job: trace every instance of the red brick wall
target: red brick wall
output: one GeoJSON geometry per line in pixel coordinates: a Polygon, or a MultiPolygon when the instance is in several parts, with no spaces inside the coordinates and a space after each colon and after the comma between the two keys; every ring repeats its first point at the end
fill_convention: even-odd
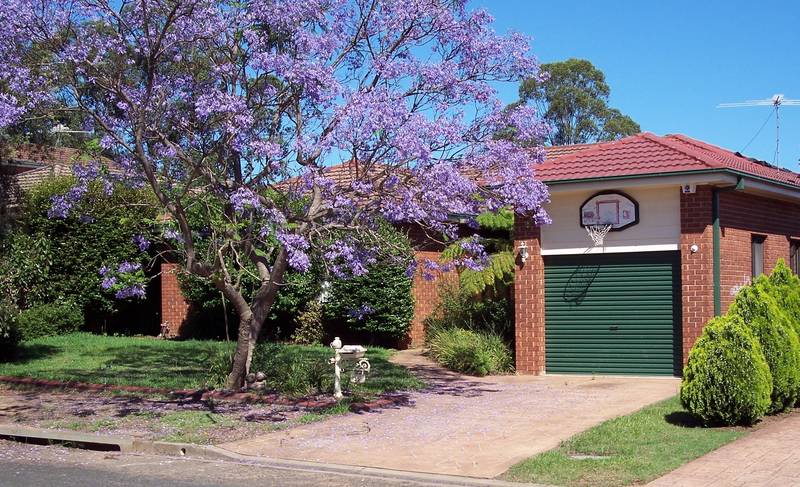
{"type": "Polygon", "coordinates": [[[529,219],[523,218],[516,218],[514,231],[515,239],[514,245],[516,250],[524,241],[527,245],[529,257],[524,264],[518,261],[518,267],[515,274],[514,289],[516,359],[516,369],[519,374],[539,374],[544,372],[545,363],[544,282],[544,263],[541,255],[540,238],[540,228],[529,219]]]}
{"type": "MultiPolygon", "coordinates": [[[[720,279],[721,311],[725,313],[739,288],[750,283],[752,266],[751,239],[753,234],[767,236],[764,245],[764,266],[767,273],[771,271],[779,258],[789,258],[790,237],[800,237],[800,205],[735,191],[720,192],[720,279]]],[[[681,194],[681,257],[683,316],[683,361],[687,359],[689,350],[699,336],[703,327],[713,316],[713,239],[712,216],[712,189],[707,186],[700,186],[695,194],[681,194]],[[692,254],[689,247],[693,244],[699,245],[699,252],[692,254]]]]}
{"type": "Polygon", "coordinates": [[[709,186],[699,186],[694,194],[681,194],[680,206],[681,218],[681,233],[680,242],[681,264],[682,334],[682,356],[685,364],[689,350],[699,336],[706,322],[713,317],[714,308],[713,295],[713,238],[712,215],[712,192],[709,186]],[[691,245],[697,245],[699,250],[695,253],[691,252],[691,245]]]}
{"type": "Polygon", "coordinates": [[[789,260],[790,237],[800,237],[800,205],[734,191],[720,193],[721,259],[721,291],[722,311],[725,312],[740,287],[750,283],[752,268],[751,242],[753,233],[767,237],[764,243],[764,270],[768,274],[779,259],[789,260]]]}
{"type": "Polygon", "coordinates": [[[182,328],[186,320],[189,309],[189,304],[185,299],[180,288],[176,273],[179,267],[176,263],[161,263],[161,322],[167,325],[167,331],[166,336],[171,338],[174,337],[182,336],[182,328]]]}
{"type": "Polygon", "coordinates": [[[413,279],[412,290],[415,305],[413,318],[409,334],[410,347],[416,347],[424,345],[425,334],[424,320],[434,311],[439,303],[439,291],[442,285],[458,283],[456,272],[437,273],[432,281],[423,277],[422,268],[426,260],[438,261],[441,253],[437,251],[416,251],[415,256],[418,263],[418,269],[413,279]]]}

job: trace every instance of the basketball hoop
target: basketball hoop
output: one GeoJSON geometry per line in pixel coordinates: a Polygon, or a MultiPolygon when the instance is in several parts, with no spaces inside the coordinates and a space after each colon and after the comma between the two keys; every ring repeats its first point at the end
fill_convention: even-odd
{"type": "Polygon", "coordinates": [[[587,225],[585,228],[587,232],[595,247],[602,246],[604,242],[604,239],[612,227],[612,224],[599,224],[595,225],[587,225]]]}

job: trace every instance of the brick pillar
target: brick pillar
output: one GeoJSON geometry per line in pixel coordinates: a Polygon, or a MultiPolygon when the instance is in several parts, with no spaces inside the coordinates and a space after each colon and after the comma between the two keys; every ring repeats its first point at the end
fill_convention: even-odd
{"type": "Polygon", "coordinates": [[[422,269],[424,264],[427,260],[438,262],[441,254],[437,251],[417,251],[414,256],[419,266],[412,282],[412,293],[414,300],[414,313],[407,341],[411,347],[418,347],[423,345],[425,340],[425,330],[424,321],[437,307],[440,299],[439,294],[440,287],[444,284],[458,285],[457,272],[435,273],[435,280],[424,279],[422,269]]]}
{"type": "Polygon", "coordinates": [[[177,264],[165,262],[161,264],[161,314],[162,324],[167,324],[166,336],[170,338],[181,336],[181,329],[188,315],[189,305],[181,291],[177,276],[176,274],[179,268],[177,264]]]}
{"type": "Polygon", "coordinates": [[[524,264],[518,259],[514,282],[515,336],[516,348],[516,371],[521,374],[542,374],[545,368],[545,326],[544,303],[544,265],[540,245],[540,229],[528,218],[518,216],[515,220],[514,237],[515,235],[514,247],[516,252],[524,241],[528,248],[528,258],[524,264]]]}
{"type": "Polygon", "coordinates": [[[701,333],[704,326],[714,316],[713,279],[713,233],[712,210],[712,189],[708,186],[699,186],[694,194],[681,194],[680,206],[681,220],[681,236],[680,241],[681,263],[682,323],[682,348],[683,364],[687,361],[689,351],[701,333]],[[699,250],[695,253],[691,252],[691,245],[697,245],[699,250]]]}

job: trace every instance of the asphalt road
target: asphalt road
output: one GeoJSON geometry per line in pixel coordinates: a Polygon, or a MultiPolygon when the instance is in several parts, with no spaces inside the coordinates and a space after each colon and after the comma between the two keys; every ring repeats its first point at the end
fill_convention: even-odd
{"type": "Polygon", "coordinates": [[[323,473],[292,470],[256,465],[206,461],[180,458],[97,452],[53,446],[27,445],[0,440],[0,486],[5,487],[167,487],[267,487],[271,486],[284,487],[316,486],[329,487],[369,487],[376,486],[399,487],[435,487],[443,484],[370,477],[360,475],[323,473]]]}

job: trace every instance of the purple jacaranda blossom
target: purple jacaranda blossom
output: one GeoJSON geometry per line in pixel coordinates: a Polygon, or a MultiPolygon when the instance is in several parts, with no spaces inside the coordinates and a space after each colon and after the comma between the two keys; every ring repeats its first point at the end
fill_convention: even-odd
{"type": "Polygon", "coordinates": [[[371,307],[367,305],[363,305],[358,308],[348,311],[348,316],[359,321],[363,320],[368,315],[374,314],[375,310],[371,307]]]}
{"type": "Polygon", "coordinates": [[[106,276],[111,270],[108,266],[104,265],[100,267],[99,272],[100,276],[106,276]]]}
{"type": "Polygon", "coordinates": [[[110,276],[112,277],[107,277],[103,279],[101,283],[101,287],[106,290],[111,289],[117,282],[117,281],[116,277],[110,276]]]}
{"type": "Polygon", "coordinates": [[[138,248],[142,252],[146,251],[150,246],[150,242],[147,238],[142,235],[133,235],[132,241],[138,248]]]}
{"type": "Polygon", "coordinates": [[[141,264],[137,263],[127,262],[129,261],[124,261],[118,266],[117,272],[122,273],[130,273],[135,272],[141,269],[141,264]]]}
{"type": "Polygon", "coordinates": [[[306,252],[310,246],[308,240],[302,236],[288,233],[279,233],[277,237],[279,241],[283,246],[287,252],[289,265],[294,269],[301,272],[305,272],[309,270],[311,266],[310,260],[306,252]]]}
{"type": "Polygon", "coordinates": [[[145,286],[140,284],[130,285],[119,290],[115,294],[116,299],[123,299],[132,298],[143,299],[146,297],[146,293],[145,286]]]}

